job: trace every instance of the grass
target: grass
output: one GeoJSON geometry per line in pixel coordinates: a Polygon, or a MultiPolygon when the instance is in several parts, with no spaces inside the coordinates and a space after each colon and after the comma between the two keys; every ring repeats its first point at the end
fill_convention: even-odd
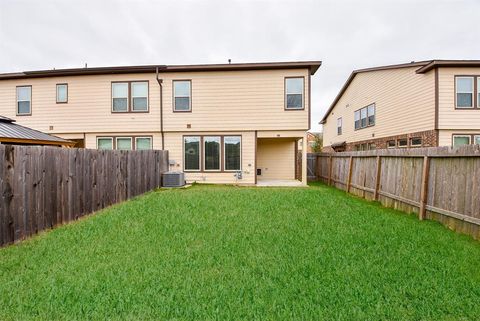
{"type": "Polygon", "coordinates": [[[207,320],[211,319],[322,320],[463,320],[478,319],[480,314],[480,243],[448,230],[436,222],[419,221],[413,216],[390,210],[322,185],[315,185],[308,188],[248,188],[197,185],[189,189],[157,191],[105,210],[91,217],[40,235],[24,242],[0,250],[0,320],[207,320]]]}

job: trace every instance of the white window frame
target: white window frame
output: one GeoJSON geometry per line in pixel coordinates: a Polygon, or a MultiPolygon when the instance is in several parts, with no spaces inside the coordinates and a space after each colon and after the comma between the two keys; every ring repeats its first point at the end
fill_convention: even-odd
{"type": "Polygon", "coordinates": [[[452,135],[452,147],[455,147],[454,142],[455,142],[455,138],[458,137],[464,137],[468,138],[468,144],[466,145],[471,145],[472,143],[472,139],[471,135],[465,134],[454,134],[456,135],[452,135]]]}
{"type": "Polygon", "coordinates": [[[455,79],[455,108],[458,109],[473,109],[475,106],[475,77],[473,76],[456,76],[455,79]],[[472,83],[472,91],[470,92],[459,92],[458,89],[458,80],[460,79],[471,79],[472,83]],[[458,94],[471,94],[472,98],[472,102],[471,106],[458,106],[458,94]]]}
{"type": "Polygon", "coordinates": [[[337,118],[337,136],[339,136],[343,134],[343,122],[342,117],[338,117],[340,118],[337,118]]]}
{"type": "Polygon", "coordinates": [[[129,86],[129,82],[127,81],[121,82],[123,81],[118,81],[120,82],[112,82],[111,85],[111,112],[114,113],[128,113],[130,108],[129,107],[129,94],[130,90],[129,86]],[[127,96],[125,97],[114,97],[114,87],[115,85],[119,85],[122,84],[127,85],[127,96]],[[114,98],[120,98],[125,99],[126,97],[127,103],[126,110],[117,111],[119,110],[114,110],[114,98]]]}
{"type": "MultiPolygon", "coordinates": [[[[138,146],[137,141],[139,139],[148,139],[150,142],[150,146],[149,150],[153,149],[153,140],[151,136],[138,136],[134,137],[135,139],[135,150],[138,150],[137,147],[138,146]]],[[[122,138],[121,136],[120,138],[122,138]]]]}
{"type": "Polygon", "coordinates": [[[133,81],[129,82],[129,88],[128,88],[130,95],[131,96],[129,100],[130,100],[129,104],[127,107],[127,112],[141,113],[145,113],[149,112],[149,82],[147,81],[133,81]],[[143,84],[141,83],[146,84],[147,90],[146,97],[140,96],[134,96],[134,93],[133,88],[134,84],[143,84]],[[147,102],[147,108],[144,110],[135,110],[133,100],[135,98],[146,98],[147,102]]]}
{"type": "Polygon", "coordinates": [[[68,84],[66,83],[60,83],[56,84],[56,103],[59,104],[64,104],[68,103],[68,84]],[[59,87],[65,87],[66,92],[65,99],[66,100],[59,100],[59,87]]]}
{"type": "Polygon", "coordinates": [[[422,147],[423,145],[423,138],[421,137],[413,137],[409,138],[410,142],[409,141],[410,147],[422,147]],[[420,139],[420,144],[413,144],[413,140],[416,139],[420,139]]]}
{"type": "Polygon", "coordinates": [[[397,147],[400,148],[408,148],[409,144],[409,139],[407,138],[401,138],[397,140],[397,147]],[[400,141],[401,141],[404,140],[406,141],[406,145],[402,146],[400,145],[400,141]]]}
{"type": "Polygon", "coordinates": [[[202,170],[202,150],[203,152],[202,143],[203,145],[201,136],[196,136],[192,135],[194,136],[183,136],[182,152],[183,160],[183,170],[186,172],[201,172],[202,170]],[[198,158],[199,156],[199,163],[198,161],[199,166],[198,170],[196,169],[186,169],[186,165],[185,148],[185,139],[188,138],[198,138],[199,148],[199,153],[198,158]]]}
{"type": "Polygon", "coordinates": [[[202,142],[203,148],[203,170],[206,172],[221,172],[222,168],[222,136],[218,136],[211,135],[207,136],[203,136],[202,142]],[[206,157],[205,153],[206,153],[205,143],[208,138],[219,138],[219,158],[218,156],[219,164],[219,169],[206,169],[206,157]]]}
{"type": "MultiPolygon", "coordinates": [[[[100,139],[105,140],[110,140],[111,142],[112,149],[110,150],[115,150],[114,142],[113,137],[106,136],[108,137],[103,136],[101,137],[97,137],[97,149],[100,150],[99,147],[99,141],[100,139]]],[[[103,150],[107,150],[105,149],[100,149],[103,150]]]]}
{"type": "Polygon", "coordinates": [[[396,142],[395,140],[389,140],[386,142],[387,148],[388,149],[392,149],[396,148],[397,143],[396,142]],[[389,146],[389,144],[387,143],[392,142],[390,141],[394,142],[394,145],[393,146],[389,146]]]}
{"type": "Polygon", "coordinates": [[[119,149],[118,148],[118,140],[121,139],[130,139],[130,150],[134,150],[133,147],[133,138],[130,136],[119,136],[115,137],[115,150],[121,150],[119,149]]]}
{"type": "Polygon", "coordinates": [[[231,135],[227,136],[223,136],[223,167],[225,168],[223,168],[225,172],[235,172],[242,171],[242,136],[236,135],[231,135]],[[229,170],[226,169],[226,153],[225,142],[225,138],[239,138],[240,140],[240,167],[239,169],[229,170]]]}
{"type": "Polygon", "coordinates": [[[33,93],[32,86],[30,85],[23,85],[21,86],[17,86],[16,89],[16,115],[19,116],[28,116],[32,115],[32,91],[33,93]],[[21,88],[29,88],[30,92],[30,99],[28,100],[19,100],[18,97],[18,90],[21,88]],[[29,103],[29,112],[27,113],[20,113],[19,110],[19,102],[25,102],[28,101],[29,103]]]}
{"type": "Polygon", "coordinates": [[[480,138],[480,135],[474,135],[473,140],[472,144],[473,143],[474,144],[478,144],[476,142],[477,138],[480,138]]]}
{"type": "Polygon", "coordinates": [[[298,77],[292,76],[294,77],[286,77],[284,81],[285,86],[284,91],[284,109],[287,110],[304,110],[305,108],[305,101],[304,103],[305,97],[305,77],[298,76],[298,77]],[[288,93],[288,88],[287,84],[289,79],[301,79],[302,81],[302,91],[298,93],[288,93]],[[298,95],[301,94],[301,106],[299,107],[288,107],[288,95],[298,95]]]}
{"type": "Polygon", "coordinates": [[[173,92],[173,111],[176,112],[191,112],[192,110],[192,81],[188,79],[181,79],[177,80],[173,80],[172,82],[173,92]],[[175,89],[175,83],[182,83],[180,82],[185,82],[189,83],[189,95],[187,96],[177,96],[175,89]],[[176,107],[176,98],[189,98],[189,106],[188,110],[177,110],[176,107]]]}

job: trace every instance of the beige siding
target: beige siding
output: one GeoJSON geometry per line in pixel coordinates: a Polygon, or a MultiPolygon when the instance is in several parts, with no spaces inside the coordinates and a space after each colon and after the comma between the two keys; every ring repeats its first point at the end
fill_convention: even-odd
{"type": "Polygon", "coordinates": [[[351,142],[434,129],[435,101],[435,90],[434,71],[426,74],[416,74],[415,70],[419,67],[366,72],[357,74],[330,114],[324,127],[324,146],[328,146],[334,143],[346,141],[347,143],[351,142]],[[354,111],[373,103],[376,105],[376,122],[374,126],[354,131],[354,111]],[[338,117],[342,117],[342,135],[337,135],[337,121],[338,117]]]}
{"type": "MultiPolygon", "coordinates": [[[[159,76],[163,79],[164,131],[203,131],[222,130],[226,131],[237,130],[308,130],[308,69],[303,69],[284,70],[163,73],[159,76]],[[293,76],[305,77],[304,99],[306,108],[302,110],[284,111],[284,78],[293,76]],[[192,113],[173,113],[172,81],[176,79],[192,79],[192,113]]],[[[160,90],[154,74],[139,74],[101,75],[24,79],[0,81],[0,115],[17,119],[19,123],[48,133],[129,132],[145,132],[160,131],[160,90]],[[149,113],[111,113],[111,81],[133,81],[135,80],[149,80],[149,113]],[[16,116],[16,88],[20,85],[32,85],[32,116],[16,116]],[[68,83],[68,104],[56,104],[56,83],[68,83]]]]}
{"type": "Polygon", "coordinates": [[[439,146],[451,146],[453,145],[453,141],[452,139],[454,134],[463,135],[480,135],[480,129],[467,130],[465,129],[457,130],[459,129],[456,129],[452,130],[440,130],[439,133],[439,146]]]}
{"type": "Polygon", "coordinates": [[[262,169],[262,175],[257,177],[259,180],[264,179],[282,179],[284,180],[295,179],[295,149],[296,141],[289,139],[259,139],[257,147],[257,168],[262,169]]]}
{"type": "Polygon", "coordinates": [[[463,109],[461,110],[455,109],[455,75],[473,75],[480,76],[480,68],[438,68],[439,76],[439,129],[480,129],[480,109],[467,110],[463,109]]]}
{"type": "Polygon", "coordinates": [[[230,184],[234,183],[243,184],[255,184],[255,132],[207,132],[169,133],[165,134],[165,147],[169,152],[169,160],[175,164],[169,167],[171,171],[183,171],[183,135],[220,135],[241,135],[242,139],[241,146],[242,154],[241,164],[243,177],[240,181],[236,179],[233,172],[189,172],[185,173],[187,182],[210,183],[230,184]]]}

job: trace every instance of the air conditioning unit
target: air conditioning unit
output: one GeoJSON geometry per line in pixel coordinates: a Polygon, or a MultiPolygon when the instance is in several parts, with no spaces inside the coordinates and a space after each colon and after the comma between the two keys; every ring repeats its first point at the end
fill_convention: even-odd
{"type": "Polygon", "coordinates": [[[185,185],[185,181],[184,174],[183,172],[177,172],[171,171],[163,174],[162,179],[162,186],[165,187],[180,187],[185,185]]]}

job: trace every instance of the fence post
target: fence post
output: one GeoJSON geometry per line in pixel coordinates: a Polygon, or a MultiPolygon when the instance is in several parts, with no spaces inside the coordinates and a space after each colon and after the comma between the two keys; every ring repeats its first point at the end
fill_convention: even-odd
{"type": "Polygon", "coordinates": [[[420,202],[419,215],[419,219],[422,220],[425,218],[426,208],[427,199],[428,195],[428,183],[429,173],[430,163],[430,159],[428,156],[424,156],[423,167],[422,175],[421,192],[420,202]]]}
{"type": "Polygon", "coordinates": [[[346,190],[348,194],[350,190],[351,181],[353,166],[353,156],[350,156],[349,161],[349,168],[347,180],[347,183],[346,190]]]}
{"type": "Polygon", "coordinates": [[[332,162],[332,156],[329,156],[329,168],[328,181],[328,185],[331,185],[332,173],[332,167],[333,169],[332,162]]]}
{"type": "Polygon", "coordinates": [[[376,159],[376,172],[375,185],[374,196],[374,200],[377,201],[379,196],[379,192],[381,173],[381,156],[377,156],[376,159]]]}

